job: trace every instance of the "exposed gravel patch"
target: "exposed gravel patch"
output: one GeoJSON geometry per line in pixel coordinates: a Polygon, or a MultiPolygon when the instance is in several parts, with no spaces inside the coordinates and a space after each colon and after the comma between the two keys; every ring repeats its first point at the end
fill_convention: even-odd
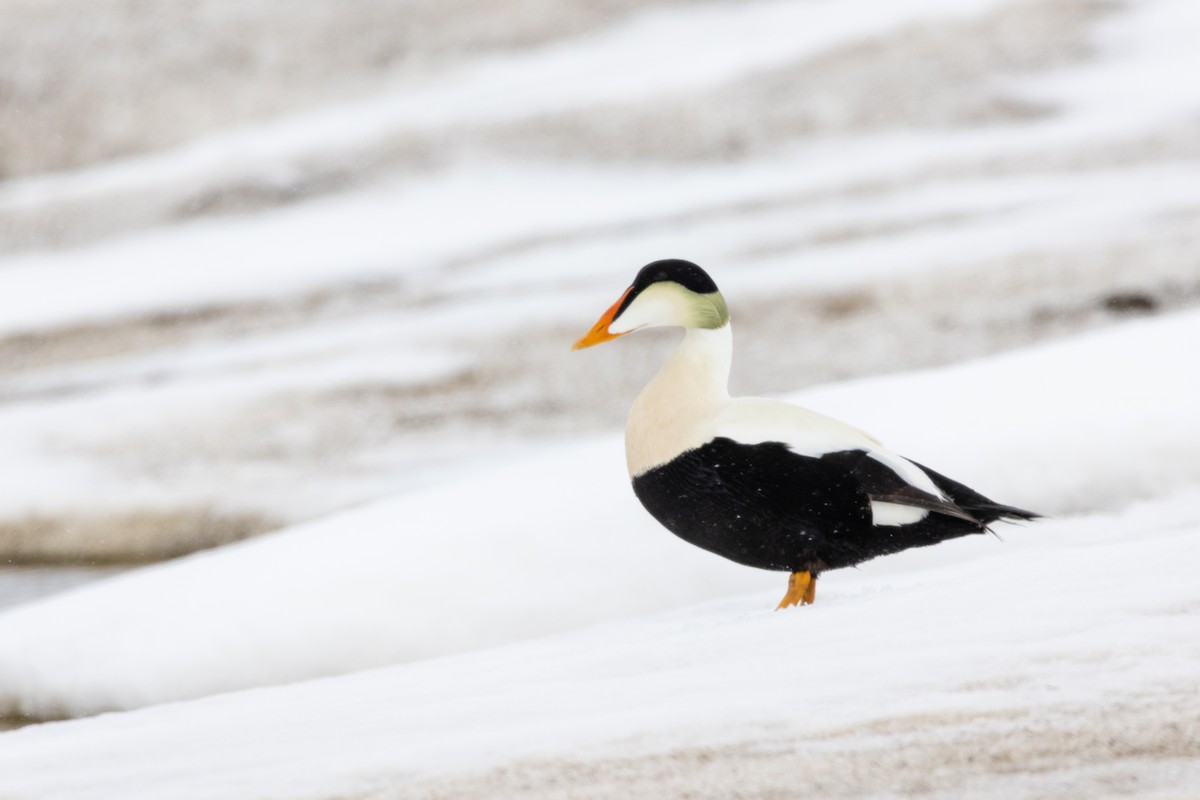
{"type": "Polygon", "coordinates": [[[1063,3],[1028,2],[1009,5],[978,21],[940,21],[911,26],[871,41],[855,44],[789,65],[740,78],[718,89],[633,105],[611,106],[548,115],[492,129],[484,135],[494,149],[529,156],[613,160],[731,160],[768,153],[805,137],[867,132],[898,128],[941,128],[1024,121],[1051,115],[1055,109],[1027,101],[1006,90],[1003,79],[1084,60],[1092,54],[1088,38],[1091,26],[1119,6],[1104,0],[1075,0],[1063,3]]]}
{"type": "Polygon", "coordinates": [[[658,4],[653,0],[505,0],[358,0],[351,6],[302,0],[194,0],[153,4],[137,0],[0,0],[0,18],[20,23],[0,26],[0,173],[0,178],[66,169],[172,145],[214,130],[306,107],[368,94],[401,70],[421,70],[427,65],[473,53],[526,47],[608,25],[635,10],[658,4]]]}
{"type": "Polygon", "coordinates": [[[722,747],[701,747],[607,759],[526,761],[481,775],[362,795],[363,800],[396,800],[413,797],[447,800],[503,796],[542,800],[588,800],[613,797],[658,798],[790,800],[798,795],[838,798],[885,798],[920,797],[935,800],[967,798],[1153,798],[1160,800],[1191,798],[1200,775],[1200,710],[1193,690],[1182,687],[1171,698],[1136,696],[1100,707],[1017,708],[1009,711],[893,718],[828,735],[763,740],[722,747]]]}
{"type": "Polygon", "coordinates": [[[0,520],[0,557],[9,565],[48,564],[121,564],[159,561],[226,544],[279,527],[263,515],[249,513],[235,514],[204,510],[176,510],[157,511],[144,509],[122,513],[80,513],[72,515],[31,515],[9,520],[0,520]]]}

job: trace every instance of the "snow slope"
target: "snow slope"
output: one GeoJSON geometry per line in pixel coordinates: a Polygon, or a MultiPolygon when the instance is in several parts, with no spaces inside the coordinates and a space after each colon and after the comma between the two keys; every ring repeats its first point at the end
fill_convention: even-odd
{"type": "Polygon", "coordinates": [[[592,434],[614,427],[654,356],[605,354],[596,361],[572,359],[564,348],[646,261],[667,255],[692,258],[713,271],[747,336],[735,383],[757,393],[960,360],[1113,322],[1108,300],[1131,295],[1162,311],[1200,303],[1200,99],[1184,76],[1196,72],[1200,15],[1188,0],[1148,0],[1136,4],[923,0],[890,3],[757,1],[660,4],[530,47],[414,65],[372,96],[194,139],[172,150],[0,184],[0,557],[27,563],[148,560],[210,547],[420,486],[556,436],[592,434]],[[612,378],[585,394],[574,387],[590,376],[586,363],[612,378]]]}
{"type": "MultiPolygon", "coordinates": [[[[740,568],[678,542],[643,513],[626,484],[619,440],[564,446],[531,459],[303,524],[268,537],[140,571],[0,614],[0,713],[46,716],[88,714],[458,652],[726,596],[754,587],[781,588],[779,576],[740,568]]],[[[803,393],[796,400],[869,429],[895,449],[1005,501],[1051,514],[1096,512],[1200,486],[1200,420],[1194,411],[1200,388],[1193,350],[1200,333],[1200,311],[1115,327],[1077,339],[934,371],[854,382],[803,393]]],[[[1006,549],[991,538],[978,537],[910,555],[917,565],[949,558],[986,565],[1006,549]]],[[[1034,548],[1044,533],[1041,525],[1001,531],[1006,539],[1034,548]]],[[[885,559],[861,568],[871,580],[894,572],[897,559],[885,559]]],[[[835,572],[822,585],[834,591],[847,576],[835,572]]]]}
{"type": "Polygon", "coordinates": [[[968,554],[941,566],[829,577],[814,607],[772,614],[777,591],[764,591],[543,640],[312,682],[245,692],[0,734],[0,795],[13,800],[64,798],[262,798],[549,797],[769,796],[799,784],[828,797],[1041,797],[1192,797],[1200,779],[1200,587],[1192,574],[1200,552],[1200,492],[1132,505],[1122,512],[1055,520],[1009,536],[1008,545],[968,554]]]}

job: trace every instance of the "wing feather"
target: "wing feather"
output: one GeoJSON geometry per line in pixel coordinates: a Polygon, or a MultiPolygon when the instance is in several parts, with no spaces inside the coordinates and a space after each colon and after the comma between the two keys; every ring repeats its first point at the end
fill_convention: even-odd
{"type": "Polygon", "coordinates": [[[887,449],[877,439],[863,431],[824,415],[779,401],[762,398],[740,398],[735,400],[717,417],[714,434],[747,444],[779,442],[798,454],[836,463],[855,477],[872,501],[919,509],[980,524],[980,520],[951,500],[924,468],[887,449]]]}

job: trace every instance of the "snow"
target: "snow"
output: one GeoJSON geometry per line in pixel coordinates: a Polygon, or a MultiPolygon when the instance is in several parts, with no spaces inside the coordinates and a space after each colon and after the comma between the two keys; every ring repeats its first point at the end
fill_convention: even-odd
{"type": "MultiPolygon", "coordinates": [[[[361,316],[351,323],[322,325],[319,330],[298,330],[258,336],[254,341],[234,344],[208,343],[122,361],[110,359],[65,370],[54,367],[18,375],[7,382],[10,404],[0,416],[8,463],[7,493],[0,501],[0,511],[18,512],[32,504],[36,509],[118,506],[140,492],[125,476],[104,475],[82,459],[59,458],[49,465],[41,454],[48,438],[52,450],[69,437],[78,446],[103,451],[114,436],[155,436],[155,430],[145,431],[148,418],[161,427],[193,428],[198,421],[224,412],[235,418],[263,394],[279,396],[300,390],[334,391],[374,380],[393,386],[415,385],[458,373],[466,363],[463,354],[442,346],[431,346],[418,331],[424,321],[417,314],[392,320],[376,316],[361,316]],[[120,486],[123,498],[113,503],[114,483],[120,486]],[[65,488],[74,487],[64,503],[65,488]]],[[[245,489],[253,493],[262,477],[257,466],[246,471],[245,489]]],[[[159,486],[146,489],[146,499],[151,505],[163,505],[167,499],[159,486]]],[[[297,509],[306,504],[289,490],[287,502],[297,509]]],[[[203,497],[204,487],[195,480],[192,495],[203,497]]],[[[286,419],[271,421],[285,435],[286,419]]],[[[299,431],[297,437],[314,439],[319,433],[299,431]]],[[[207,444],[198,440],[192,446],[201,449],[207,444]]]]}
{"type": "Polygon", "coordinates": [[[1197,97],[1179,77],[1181,66],[1195,58],[1194,37],[1200,26],[1200,13],[1195,5],[1187,0],[1158,0],[1148,3],[1139,3],[1133,13],[1112,18],[1101,24],[1096,40],[1107,56],[1084,67],[1068,69],[1029,82],[1026,87],[1031,96],[1049,98],[1071,105],[1078,116],[1077,123],[1088,127],[1100,125],[1115,132],[1144,130],[1193,112],[1197,97]]]}
{"type": "MultiPolygon", "coordinates": [[[[0,614],[0,711],[43,716],[96,713],[430,657],[573,629],[589,623],[663,610],[776,584],[777,576],[738,567],[679,543],[642,512],[626,483],[620,439],[560,446],[539,456],[302,524],[267,537],[122,576],[0,614]]],[[[1200,484],[1200,464],[1194,456],[1200,425],[1194,409],[1200,383],[1196,369],[1162,370],[1161,363],[1191,364],[1193,344],[1200,335],[1200,311],[1111,328],[1082,338],[937,370],[864,380],[802,393],[792,400],[865,428],[892,449],[1007,502],[1051,514],[1114,508],[1200,484]]],[[[982,538],[959,544],[958,552],[991,559],[996,543],[982,538]]],[[[1041,536],[1040,527],[1002,534],[1022,541],[1041,536]]],[[[889,569],[886,560],[861,568],[869,576],[889,569]]],[[[937,560],[953,548],[939,547],[923,558],[937,560]]],[[[835,574],[822,583],[836,587],[843,577],[835,574]]]]}
{"type": "MultiPolygon", "coordinates": [[[[914,773],[962,779],[952,739],[965,731],[983,735],[1000,765],[965,770],[967,778],[985,777],[995,797],[1020,786],[1024,775],[1001,762],[1027,740],[1048,750],[1062,717],[1098,725],[1103,715],[1120,713],[1127,752],[1098,763],[1083,742],[1062,762],[1046,766],[1039,785],[1066,777],[1081,795],[1097,796],[1114,769],[1139,775],[1144,786],[1184,791],[1200,777],[1200,762],[1143,749],[1152,764],[1139,763],[1137,746],[1153,744],[1165,729],[1185,737],[1195,733],[1200,643],[1200,591],[1191,569],[1200,554],[1200,495],[1194,490],[1115,513],[1054,520],[1008,536],[1008,544],[972,552],[941,566],[844,575],[823,580],[816,606],[772,614],[776,592],[763,591],[533,642],[318,681],[240,693],[5,734],[0,752],[0,792],[12,798],[286,798],[429,795],[423,781],[464,776],[531,759],[560,765],[563,776],[606,757],[643,758],[682,747],[709,748],[749,741],[808,755],[810,761],[880,748],[881,723],[917,722],[905,753],[921,742],[946,746],[936,761],[875,777],[842,775],[843,783],[883,792],[916,780],[914,773]],[[1088,773],[1104,762],[1109,774],[1088,773]]],[[[530,785],[509,773],[486,780],[497,791],[530,785]]]]}

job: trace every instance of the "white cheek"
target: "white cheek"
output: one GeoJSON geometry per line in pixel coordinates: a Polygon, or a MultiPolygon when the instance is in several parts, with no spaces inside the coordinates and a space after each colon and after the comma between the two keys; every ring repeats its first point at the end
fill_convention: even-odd
{"type": "Polygon", "coordinates": [[[609,325],[608,332],[616,334],[629,332],[637,328],[658,326],[686,324],[684,302],[678,291],[652,286],[637,297],[625,310],[622,314],[609,325]]]}

